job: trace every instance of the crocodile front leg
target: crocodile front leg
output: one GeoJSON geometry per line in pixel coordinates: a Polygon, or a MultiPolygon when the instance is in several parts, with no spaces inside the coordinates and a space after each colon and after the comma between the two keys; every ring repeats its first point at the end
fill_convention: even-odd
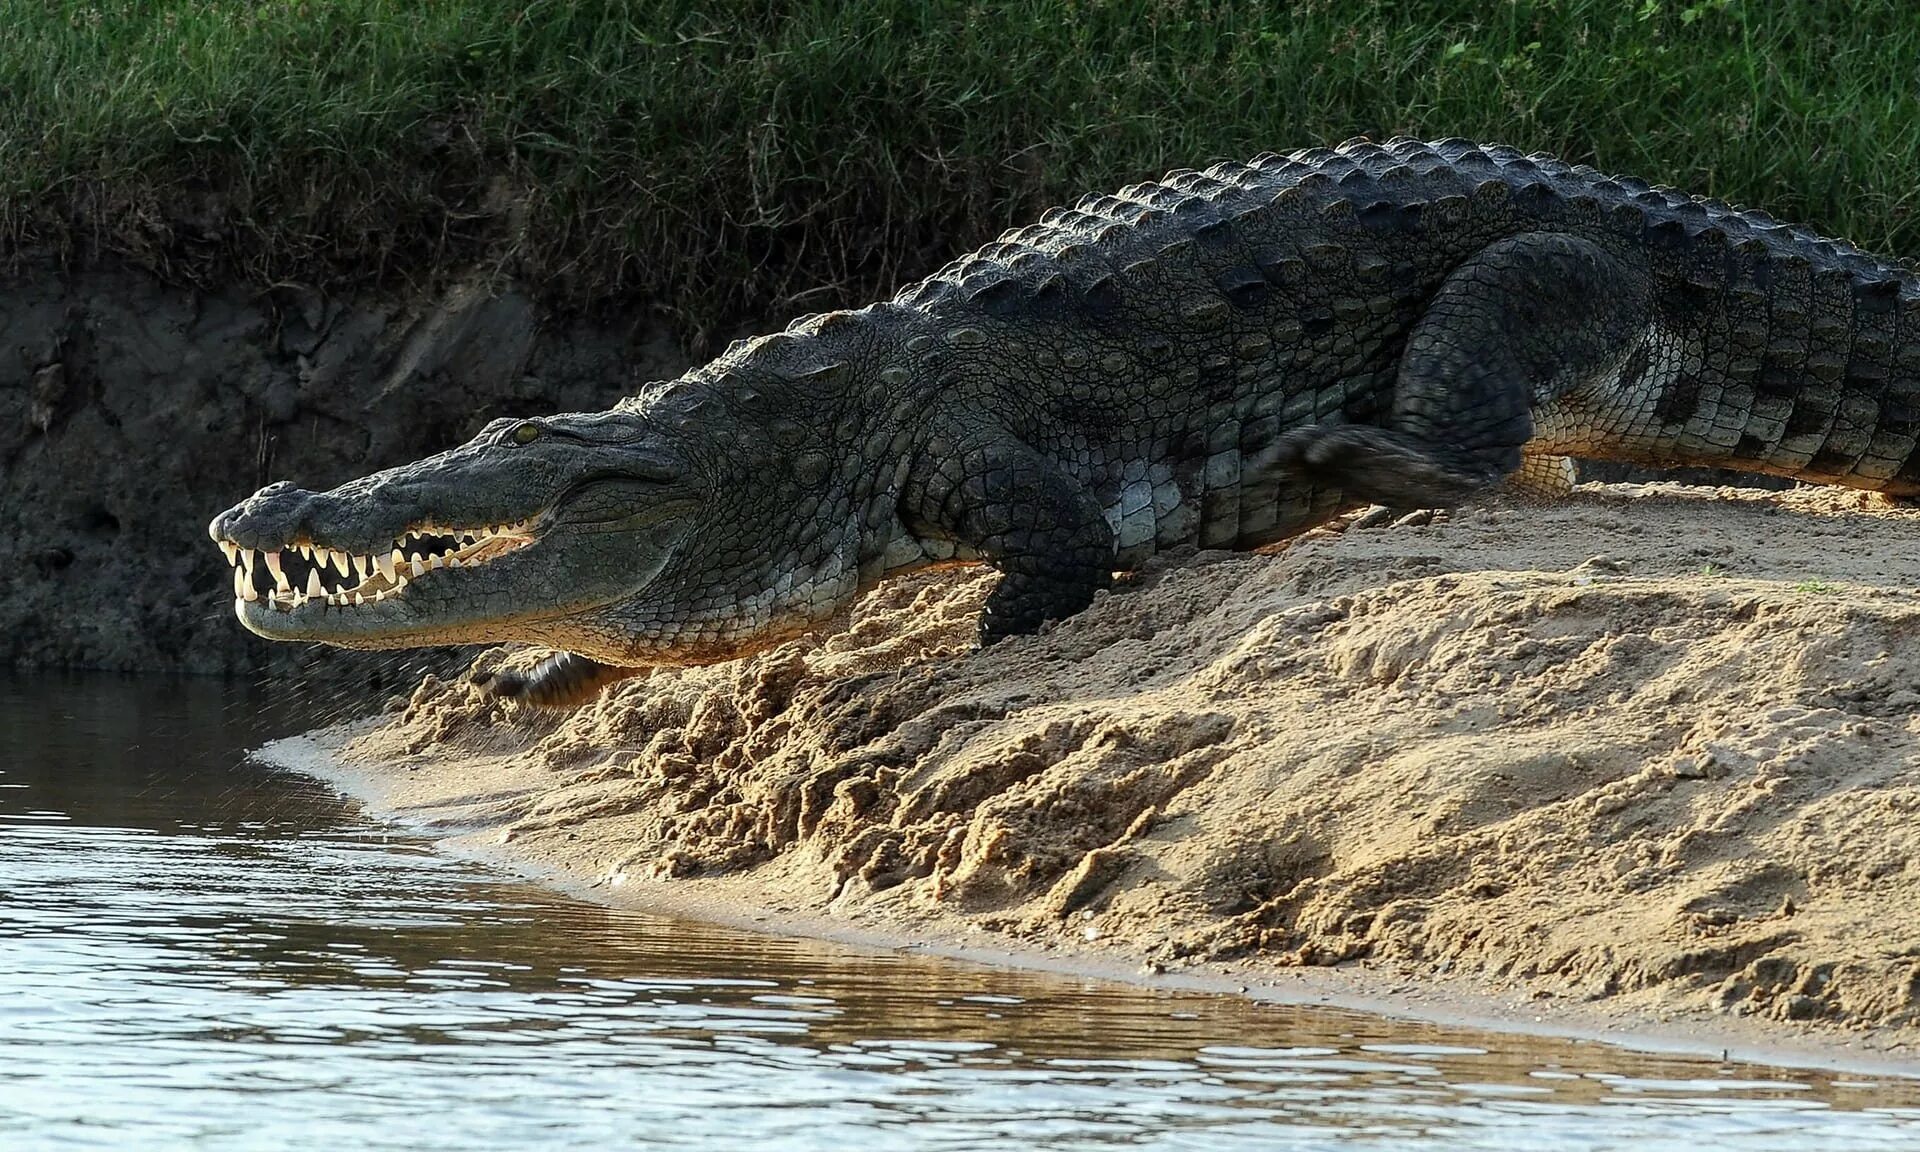
{"type": "Polygon", "coordinates": [[[1616,254],[1587,239],[1560,233],[1532,233],[1508,238],[1484,249],[1457,268],[1442,285],[1409,336],[1396,380],[1394,406],[1386,426],[1321,424],[1282,436],[1253,466],[1274,468],[1365,500],[1398,507],[1447,506],[1517,470],[1533,430],[1532,409],[1617,367],[1646,334],[1652,311],[1653,280],[1643,260],[1616,254]]]}
{"type": "Polygon", "coordinates": [[[909,494],[908,517],[971,547],[1001,572],[1001,580],[989,596],[980,624],[980,642],[986,646],[1010,636],[1034,633],[1045,623],[1081,611],[1111,580],[1116,548],[1114,533],[1093,493],[1050,460],[1007,434],[958,446],[930,462],[909,494]]]}

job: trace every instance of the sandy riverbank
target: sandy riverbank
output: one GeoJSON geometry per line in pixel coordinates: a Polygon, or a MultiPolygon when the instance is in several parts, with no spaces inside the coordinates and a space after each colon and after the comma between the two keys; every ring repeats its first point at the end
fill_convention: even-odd
{"type": "Polygon", "coordinates": [[[865,600],[845,629],[735,663],[626,682],[580,712],[553,717],[487,701],[467,686],[429,681],[379,723],[319,737],[377,809],[438,825],[600,897],[975,951],[1005,948],[1150,972],[1223,974],[1276,994],[1354,1003],[1387,993],[1419,1015],[1504,1016],[1550,1031],[1665,1026],[1669,1034],[1907,1055],[1920,1032],[1920,514],[1856,494],[1587,485],[1564,504],[1468,508],[1436,522],[1318,531],[1271,555],[1207,553],[1142,574],[1050,633],[975,653],[968,641],[989,577],[961,571],[896,582],[865,600]]]}

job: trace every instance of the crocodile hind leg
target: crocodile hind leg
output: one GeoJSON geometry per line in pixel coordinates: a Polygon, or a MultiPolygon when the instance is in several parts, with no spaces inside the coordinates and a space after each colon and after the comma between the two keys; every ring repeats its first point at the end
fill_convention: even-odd
{"type": "Polygon", "coordinates": [[[609,684],[643,673],[647,669],[610,666],[571,652],[560,652],[548,658],[528,672],[480,673],[471,681],[491,695],[547,708],[570,708],[586,703],[609,684]]]}
{"type": "Polygon", "coordinates": [[[1393,408],[1383,426],[1334,424],[1299,429],[1277,440],[1254,464],[1393,508],[1447,506],[1517,470],[1533,430],[1532,409],[1620,365],[1646,332],[1652,309],[1652,281],[1644,261],[1616,254],[1587,239],[1561,233],[1529,233],[1493,243],[1460,265],[1443,284],[1410,334],[1397,375],[1393,408]]]}

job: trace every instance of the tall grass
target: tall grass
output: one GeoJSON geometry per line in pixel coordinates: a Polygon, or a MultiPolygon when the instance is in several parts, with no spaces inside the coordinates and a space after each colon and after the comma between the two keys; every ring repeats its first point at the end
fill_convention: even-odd
{"type": "Polygon", "coordinates": [[[1773,0],[1297,0],[1010,0],[1006,2],[590,0],[0,0],[0,242],[11,255],[98,247],[126,253],[172,276],[338,286],[425,276],[483,260],[513,268],[555,303],[652,304],[697,334],[743,313],[853,301],[914,276],[1052,202],[1181,166],[1367,134],[1462,135],[1504,141],[1766,207],[1885,251],[1920,254],[1920,7],[1904,0],[1790,4],[1773,0]]]}

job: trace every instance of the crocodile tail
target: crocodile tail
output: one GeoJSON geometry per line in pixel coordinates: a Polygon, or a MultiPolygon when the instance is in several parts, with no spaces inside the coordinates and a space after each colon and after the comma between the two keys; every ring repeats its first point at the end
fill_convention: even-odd
{"type": "Polygon", "coordinates": [[[1632,461],[1657,466],[1720,467],[1905,495],[1920,494],[1920,279],[1843,245],[1796,234],[1784,241],[1728,247],[1724,234],[1684,252],[1692,270],[1674,290],[1683,303],[1658,309],[1643,338],[1599,387],[1535,414],[1541,441],[1529,450],[1632,461]]]}

